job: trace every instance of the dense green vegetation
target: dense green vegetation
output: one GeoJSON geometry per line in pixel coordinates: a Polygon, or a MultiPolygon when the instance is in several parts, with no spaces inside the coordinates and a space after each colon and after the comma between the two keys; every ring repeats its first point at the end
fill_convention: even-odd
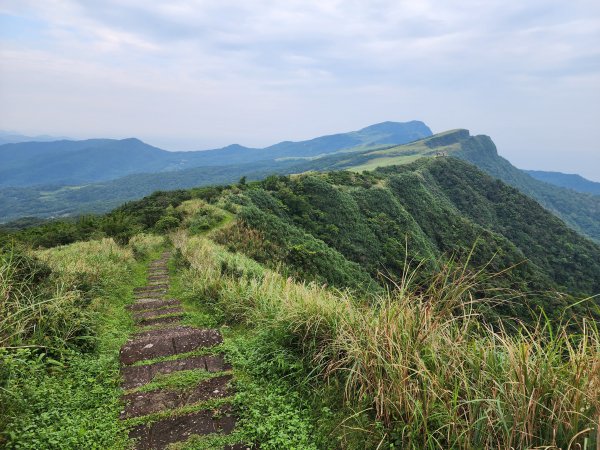
{"type": "Polygon", "coordinates": [[[493,143],[488,136],[475,136],[461,143],[461,147],[456,156],[470,162],[487,173],[518,189],[523,193],[535,199],[543,206],[557,215],[574,229],[579,232],[590,237],[596,241],[600,241],[600,197],[589,194],[578,193],[570,189],[563,188],[534,179],[522,171],[516,168],[507,160],[499,156],[493,143]]]}
{"type": "MultiPolygon", "coordinates": [[[[382,286],[400,282],[407,262],[420,265],[420,274],[429,274],[447,259],[469,260],[472,268],[485,266],[489,272],[500,272],[510,267],[510,271],[497,277],[493,284],[507,289],[541,293],[528,296],[526,305],[517,300],[512,303],[513,312],[522,317],[543,306],[557,316],[572,300],[548,294],[553,291],[566,291],[579,296],[600,293],[600,247],[580,236],[528,197],[459,160],[439,158],[421,160],[412,164],[387,168],[371,173],[337,172],[286,177],[274,177],[225,193],[222,202],[237,213],[237,221],[216,236],[216,240],[232,250],[243,252],[257,260],[272,265],[282,263],[301,277],[314,279],[343,288],[349,287],[367,292],[377,291],[376,281],[382,286]]],[[[500,308],[505,313],[510,309],[505,305],[500,308]]]]}
{"type": "MultiPolygon", "coordinates": [[[[119,420],[118,349],[133,326],[125,309],[133,286],[143,284],[142,263],[165,246],[164,234],[176,250],[172,271],[177,273],[172,293],[185,302],[187,322],[200,327],[221,327],[236,380],[235,404],[241,421],[232,439],[260,443],[262,448],[432,449],[527,448],[592,448],[598,444],[600,337],[597,326],[598,299],[579,300],[600,292],[600,247],[576,233],[533,200],[462,160],[443,157],[406,161],[371,172],[342,171],[285,176],[273,175],[259,182],[241,178],[235,185],[162,192],[125,204],[106,215],[4,228],[0,280],[0,435],[8,448],[127,448],[126,434],[119,420]]],[[[194,439],[180,448],[197,449],[222,448],[224,437],[216,436],[206,440],[194,439]]],[[[191,383],[201,375],[189,373],[161,383],[191,383]]]]}
{"type": "MultiPolygon", "coordinates": [[[[2,220],[19,219],[28,216],[51,217],[71,216],[83,213],[102,213],[117,207],[126,201],[137,199],[158,190],[181,189],[218,184],[229,184],[243,177],[249,180],[259,180],[273,173],[283,174],[350,169],[355,171],[372,170],[378,167],[411,163],[423,157],[434,157],[440,153],[466,160],[491,175],[518,189],[557,215],[575,230],[600,242],[600,197],[577,192],[534,179],[499,156],[492,141],[486,136],[470,136],[467,130],[457,130],[443,133],[405,145],[380,146],[386,142],[404,142],[427,134],[426,130],[415,125],[404,130],[396,124],[384,123],[352,133],[324,137],[297,143],[284,142],[260,151],[233,146],[220,150],[201,152],[203,167],[159,173],[139,174],[83,186],[0,188],[0,208],[3,212],[2,220]],[[346,148],[352,144],[359,147],[346,148]]],[[[7,224],[13,228],[20,224],[7,224]]]]}
{"type": "MultiPolygon", "coordinates": [[[[407,278],[391,293],[363,298],[312,284],[298,283],[236,253],[232,253],[203,236],[189,238],[182,230],[172,238],[187,264],[182,278],[186,287],[210,315],[232,327],[230,336],[237,355],[233,364],[252,377],[254,389],[239,399],[242,414],[251,426],[245,429],[247,438],[261,443],[261,448],[435,449],[530,448],[541,446],[564,448],[573,443],[592,449],[595,444],[595,419],[600,409],[596,382],[600,348],[596,327],[567,334],[563,325],[538,324],[515,335],[490,328],[473,310],[471,292],[480,290],[480,275],[451,264],[441,268],[422,291],[407,278]]],[[[495,301],[481,295],[478,302],[495,301]]]]}
{"type": "Polygon", "coordinates": [[[121,406],[119,400],[118,350],[131,331],[132,325],[123,307],[130,299],[132,286],[143,281],[143,269],[140,263],[157,251],[163,242],[163,238],[139,234],[125,248],[108,239],[96,240],[35,252],[20,247],[5,247],[0,252],[0,447],[24,449],[79,448],[125,448],[128,435],[118,419],[121,406]]]}

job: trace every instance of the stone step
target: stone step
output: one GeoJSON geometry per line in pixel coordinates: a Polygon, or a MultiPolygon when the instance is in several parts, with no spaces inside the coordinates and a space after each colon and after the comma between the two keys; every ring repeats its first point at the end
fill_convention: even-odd
{"type": "Polygon", "coordinates": [[[164,299],[166,300],[158,299],[139,299],[134,304],[127,306],[127,309],[131,311],[144,311],[155,310],[168,307],[177,306],[181,304],[179,300],[173,299],[164,299]]]}
{"type": "Polygon", "coordinates": [[[140,298],[149,297],[155,295],[162,295],[166,294],[168,290],[163,288],[160,288],[156,289],[151,289],[144,291],[134,293],[134,298],[140,298]]]}
{"type": "Polygon", "coordinates": [[[137,324],[142,327],[149,327],[166,325],[170,325],[179,324],[183,318],[183,313],[179,314],[170,316],[162,316],[154,318],[144,319],[138,321],[137,324]]]}
{"type": "Polygon", "coordinates": [[[142,333],[126,343],[121,347],[120,357],[121,363],[125,365],[129,365],[139,361],[189,352],[195,349],[209,347],[222,343],[222,336],[218,330],[210,329],[196,329],[188,327],[174,327],[176,328],[153,330],[142,333]]]}
{"type": "Polygon", "coordinates": [[[169,286],[169,279],[167,278],[163,278],[159,280],[148,280],[146,283],[146,287],[151,287],[163,285],[169,286]]]}
{"type": "Polygon", "coordinates": [[[144,319],[153,319],[164,315],[181,314],[185,311],[180,307],[172,307],[170,308],[159,309],[155,309],[148,311],[141,311],[134,313],[134,320],[138,321],[142,321],[144,319]]]}
{"type": "Polygon", "coordinates": [[[159,450],[166,448],[171,443],[186,441],[193,435],[206,435],[216,433],[229,434],[234,429],[236,420],[231,412],[232,410],[231,406],[226,405],[214,410],[205,410],[181,416],[168,418],[146,425],[140,425],[131,429],[129,437],[137,440],[135,449],[146,450],[152,449],[159,450]]]}
{"type": "Polygon", "coordinates": [[[162,375],[180,371],[201,369],[213,373],[231,370],[231,365],[225,362],[223,355],[207,355],[203,356],[194,356],[187,358],[178,360],[157,362],[153,364],[140,366],[124,366],[120,369],[123,381],[122,387],[127,390],[140,387],[152,381],[156,375],[162,375]]]}
{"type": "Polygon", "coordinates": [[[140,292],[134,293],[134,297],[136,300],[138,299],[153,298],[151,297],[158,298],[159,298],[163,296],[167,293],[167,289],[159,289],[157,290],[153,290],[144,292],[140,292]]]}
{"type": "Polygon", "coordinates": [[[158,284],[163,283],[168,284],[170,277],[167,275],[152,275],[148,276],[148,281],[147,281],[149,285],[152,285],[152,283],[158,284]]]}
{"type": "Polygon", "coordinates": [[[122,396],[125,406],[121,414],[121,419],[143,416],[170,409],[174,409],[195,404],[212,399],[217,399],[227,397],[231,395],[232,391],[229,386],[232,376],[228,374],[206,379],[190,389],[182,390],[170,390],[164,389],[147,392],[132,393],[122,396]]]}
{"type": "Polygon", "coordinates": [[[152,294],[152,293],[145,296],[139,295],[141,296],[134,296],[134,305],[141,304],[145,304],[149,302],[160,301],[165,301],[164,294],[152,294]]]}
{"type": "Polygon", "coordinates": [[[133,292],[136,293],[151,291],[161,289],[168,289],[168,284],[163,283],[161,284],[157,284],[149,286],[138,287],[134,288],[133,292]]]}

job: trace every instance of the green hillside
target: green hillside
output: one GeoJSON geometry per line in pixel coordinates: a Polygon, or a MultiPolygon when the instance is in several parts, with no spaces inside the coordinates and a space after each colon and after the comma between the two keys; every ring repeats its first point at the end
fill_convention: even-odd
{"type": "MultiPolygon", "coordinates": [[[[593,448],[598,445],[600,335],[597,331],[599,300],[586,297],[600,293],[600,247],[578,234],[528,196],[454,157],[424,157],[371,172],[343,171],[268,177],[261,181],[162,192],[125,204],[108,214],[46,223],[0,235],[0,447],[26,449],[131,448],[140,429],[166,439],[174,423],[191,432],[176,433],[183,441],[175,448],[215,450],[242,444],[268,449],[401,449],[562,448],[593,448]],[[187,333],[216,333],[224,341],[190,351],[188,347],[165,347],[160,338],[182,328],[187,333]],[[125,363],[122,350],[137,340],[149,348],[168,349],[168,355],[125,363]],[[191,421],[208,415],[218,422],[235,416],[234,429],[217,434],[215,425],[194,428],[191,421]],[[227,397],[194,397],[201,387],[225,379],[227,397]],[[123,385],[127,373],[134,373],[135,387],[123,385]],[[160,303],[156,310],[135,312],[149,303],[160,303]],[[144,383],[144,374],[170,367],[144,383]],[[219,368],[209,370],[209,362],[221,361],[219,368]]],[[[419,142],[422,153],[440,151],[419,142]]]]}
{"type": "Polygon", "coordinates": [[[76,186],[41,187],[13,187],[0,189],[0,221],[9,221],[29,217],[64,217],[106,212],[128,201],[137,199],[158,190],[185,189],[197,186],[232,183],[244,176],[249,180],[257,180],[274,173],[283,174],[348,169],[360,172],[386,166],[412,163],[423,157],[436,158],[448,155],[470,162],[492,176],[518,189],[564,220],[570,227],[600,243],[600,197],[571,190],[537,180],[513,166],[499,155],[491,139],[486,136],[470,136],[468,130],[453,130],[403,145],[380,145],[389,140],[409,140],[427,132],[419,121],[405,124],[389,123],[375,125],[356,132],[330,136],[294,143],[283,143],[258,151],[233,146],[226,149],[199,153],[206,166],[159,173],[136,174],[103,182],[76,186]],[[347,145],[360,143],[355,147],[343,148],[347,145]]]}
{"type": "Polygon", "coordinates": [[[355,154],[323,158],[320,162],[322,170],[349,169],[358,171],[374,169],[378,167],[409,163],[420,157],[444,157],[439,155],[452,156],[469,162],[490,175],[503,181],[536,200],[547,209],[554,213],[575,230],[600,242],[600,197],[588,194],[581,193],[537,180],[514,166],[510,162],[498,155],[496,147],[488,136],[470,136],[468,130],[453,130],[409,144],[383,149],[371,150],[355,154]]]}

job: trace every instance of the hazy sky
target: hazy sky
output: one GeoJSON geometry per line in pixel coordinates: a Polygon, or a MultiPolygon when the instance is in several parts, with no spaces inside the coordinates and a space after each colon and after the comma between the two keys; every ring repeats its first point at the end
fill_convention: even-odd
{"type": "Polygon", "coordinates": [[[356,129],[381,121],[423,120],[436,132],[454,128],[469,128],[473,134],[490,134],[502,154],[520,167],[576,172],[600,181],[600,1],[596,0],[366,0],[362,1],[306,0],[168,0],[0,0],[0,128],[28,134],[68,135],[75,138],[135,136],[165,149],[204,149],[236,143],[255,147],[356,129]]]}

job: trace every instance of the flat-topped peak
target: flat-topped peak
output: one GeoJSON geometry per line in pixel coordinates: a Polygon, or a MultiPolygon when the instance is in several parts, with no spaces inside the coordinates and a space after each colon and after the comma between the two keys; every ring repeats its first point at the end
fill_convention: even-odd
{"type": "Polygon", "coordinates": [[[463,141],[469,138],[470,134],[469,130],[465,129],[455,129],[440,133],[425,139],[424,141],[427,146],[431,148],[450,145],[463,141]]]}

